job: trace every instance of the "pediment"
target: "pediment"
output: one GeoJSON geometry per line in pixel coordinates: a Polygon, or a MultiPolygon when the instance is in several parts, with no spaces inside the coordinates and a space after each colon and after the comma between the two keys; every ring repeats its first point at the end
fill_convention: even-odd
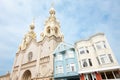
{"type": "Polygon", "coordinates": [[[56,48],[53,53],[54,54],[58,52],[59,52],[72,48],[74,48],[74,46],[70,44],[63,42],[61,42],[56,48]]]}

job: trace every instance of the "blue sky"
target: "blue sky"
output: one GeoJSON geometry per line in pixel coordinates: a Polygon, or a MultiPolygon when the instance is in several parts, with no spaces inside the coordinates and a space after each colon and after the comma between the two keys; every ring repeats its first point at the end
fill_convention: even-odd
{"type": "Polygon", "coordinates": [[[29,30],[29,26],[32,21],[33,17],[35,17],[35,27],[36,25],[35,32],[37,33],[37,37],[38,41],[40,38],[40,34],[44,28],[44,23],[47,18],[49,15],[49,10],[52,2],[54,2],[54,7],[56,11],[56,16],[59,21],[61,25],[61,30],[64,35],[65,41],[72,44],[76,41],[78,41],[82,39],[86,39],[94,34],[101,32],[105,33],[105,34],[112,49],[119,63],[120,63],[120,50],[120,23],[120,0],[53,0],[5,0],[0,0],[0,75],[7,73],[7,71],[11,71],[16,51],[17,51],[18,47],[22,40],[25,33],[29,30]]]}

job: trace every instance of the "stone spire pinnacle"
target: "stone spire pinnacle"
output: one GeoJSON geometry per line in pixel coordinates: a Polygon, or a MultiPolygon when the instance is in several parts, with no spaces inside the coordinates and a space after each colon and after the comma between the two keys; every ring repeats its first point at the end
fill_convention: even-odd
{"type": "Polygon", "coordinates": [[[54,16],[55,14],[54,3],[52,3],[51,6],[51,8],[49,12],[51,16],[54,16]]]}
{"type": "Polygon", "coordinates": [[[33,18],[33,20],[31,24],[30,25],[30,30],[34,30],[35,26],[35,18],[33,18]]]}
{"type": "Polygon", "coordinates": [[[45,25],[44,30],[41,34],[41,40],[43,40],[46,36],[49,37],[54,36],[58,38],[58,37],[62,39],[63,41],[63,36],[60,30],[60,24],[58,20],[56,19],[55,12],[56,14],[54,7],[53,9],[53,4],[52,4],[50,9],[49,12],[50,16],[48,18],[45,22],[45,25]]]}
{"type": "Polygon", "coordinates": [[[30,40],[36,39],[36,33],[34,31],[35,25],[34,18],[33,20],[29,27],[30,27],[30,29],[24,36],[22,43],[19,47],[18,52],[22,50],[25,50],[30,42],[32,41],[30,40]]]}

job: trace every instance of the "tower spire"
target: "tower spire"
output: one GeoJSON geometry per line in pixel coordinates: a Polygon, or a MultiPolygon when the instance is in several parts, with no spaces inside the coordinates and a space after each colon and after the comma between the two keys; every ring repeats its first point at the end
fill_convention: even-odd
{"type": "Polygon", "coordinates": [[[60,30],[60,24],[58,20],[56,19],[55,12],[56,14],[54,7],[53,9],[54,4],[52,2],[51,7],[49,11],[50,16],[48,18],[45,22],[45,26],[44,30],[41,34],[41,40],[45,39],[43,38],[47,36],[48,37],[53,36],[61,38],[63,41],[63,36],[60,30]]]}
{"type": "Polygon", "coordinates": [[[51,8],[54,7],[54,2],[51,3],[51,8]]]}
{"type": "Polygon", "coordinates": [[[54,3],[52,3],[51,6],[49,13],[50,13],[50,16],[55,16],[55,14],[54,3]]]}
{"type": "Polygon", "coordinates": [[[33,18],[32,22],[29,27],[30,27],[30,29],[25,35],[23,39],[22,43],[19,47],[18,52],[22,50],[25,50],[30,42],[31,42],[32,39],[36,39],[36,33],[34,32],[35,24],[35,19],[33,18]]]}
{"type": "Polygon", "coordinates": [[[33,18],[32,23],[30,25],[30,30],[32,30],[33,31],[35,27],[35,18],[33,18]]]}

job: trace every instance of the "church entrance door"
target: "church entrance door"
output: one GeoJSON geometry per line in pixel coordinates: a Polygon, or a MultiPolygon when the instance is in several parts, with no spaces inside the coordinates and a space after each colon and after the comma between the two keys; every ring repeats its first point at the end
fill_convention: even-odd
{"type": "Polygon", "coordinates": [[[28,70],[24,72],[22,78],[22,80],[31,80],[31,72],[28,70]]]}

